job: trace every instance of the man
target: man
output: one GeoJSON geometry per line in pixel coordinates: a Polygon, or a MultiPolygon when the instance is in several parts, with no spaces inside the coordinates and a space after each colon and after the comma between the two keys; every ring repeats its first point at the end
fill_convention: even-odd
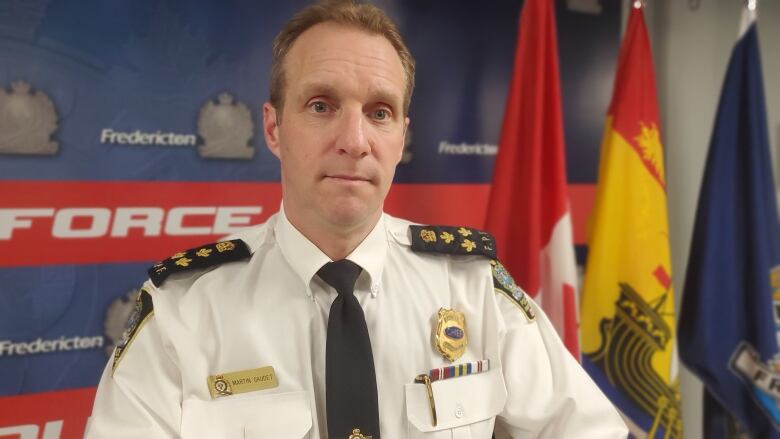
{"type": "Polygon", "coordinates": [[[393,24],[379,9],[346,1],[332,1],[308,7],[296,15],[275,39],[270,103],[264,104],[264,135],[269,148],[282,162],[283,209],[266,222],[228,240],[179,253],[151,268],[123,343],[101,379],[86,437],[301,438],[482,438],[501,437],[524,438],[624,438],[627,432],[618,414],[563,346],[543,313],[524,296],[494,257],[495,251],[489,234],[464,228],[420,227],[382,213],[383,203],[402,153],[414,76],[414,62],[393,24]]]}

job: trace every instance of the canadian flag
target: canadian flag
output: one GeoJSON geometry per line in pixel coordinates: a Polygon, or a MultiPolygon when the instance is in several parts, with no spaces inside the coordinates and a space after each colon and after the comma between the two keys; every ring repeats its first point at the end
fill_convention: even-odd
{"type": "Polygon", "coordinates": [[[494,235],[500,259],[518,283],[542,308],[552,322],[570,352],[579,360],[577,277],[567,188],[554,4],[551,0],[526,0],[520,18],[513,73],[508,96],[486,218],[486,229],[494,235]]]}

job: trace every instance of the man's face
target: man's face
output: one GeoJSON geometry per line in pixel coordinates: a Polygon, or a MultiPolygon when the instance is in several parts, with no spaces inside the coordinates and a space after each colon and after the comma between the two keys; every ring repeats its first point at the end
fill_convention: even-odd
{"type": "Polygon", "coordinates": [[[276,109],[267,102],[264,106],[264,134],[269,148],[281,161],[283,200],[287,217],[299,228],[345,233],[373,225],[381,214],[383,203],[402,153],[405,132],[409,121],[404,115],[402,106],[405,88],[405,76],[400,59],[393,47],[384,37],[369,34],[360,30],[331,23],[323,23],[314,26],[300,35],[289,51],[284,62],[285,87],[283,109],[276,109]]]}

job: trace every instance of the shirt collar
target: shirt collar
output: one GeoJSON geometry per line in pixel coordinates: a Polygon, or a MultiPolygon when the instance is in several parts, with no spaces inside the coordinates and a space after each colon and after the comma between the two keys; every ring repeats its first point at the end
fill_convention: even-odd
{"type": "MultiPolygon", "coordinates": [[[[282,205],[273,229],[276,240],[285,259],[306,286],[306,294],[311,296],[311,280],[320,268],[327,262],[331,262],[330,258],[326,255],[294,227],[287,218],[282,205]]],[[[377,223],[369,234],[347,258],[361,266],[368,275],[371,293],[374,297],[379,290],[380,282],[386,258],[388,246],[385,224],[385,214],[383,213],[377,223]]],[[[358,280],[358,285],[362,281],[358,280]]]]}
{"type": "Polygon", "coordinates": [[[388,247],[388,240],[386,229],[385,214],[383,213],[372,230],[363,241],[347,258],[361,266],[368,275],[370,283],[370,289],[372,296],[376,296],[379,290],[381,282],[384,265],[387,257],[388,247]]]}

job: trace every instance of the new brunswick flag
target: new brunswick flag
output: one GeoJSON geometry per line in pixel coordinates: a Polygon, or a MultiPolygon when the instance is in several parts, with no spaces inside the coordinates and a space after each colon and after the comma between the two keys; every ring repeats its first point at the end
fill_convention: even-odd
{"type": "Polygon", "coordinates": [[[621,48],[612,99],[607,118],[601,153],[597,192],[589,233],[589,246],[581,309],[581,346],[583,366],[622,413],[634,436],[652,438],[683,438],[676,354],[674,304],[671,275],[666,198],[666,184],[651,50],[641,8],[632,8],[621,48]]]}

